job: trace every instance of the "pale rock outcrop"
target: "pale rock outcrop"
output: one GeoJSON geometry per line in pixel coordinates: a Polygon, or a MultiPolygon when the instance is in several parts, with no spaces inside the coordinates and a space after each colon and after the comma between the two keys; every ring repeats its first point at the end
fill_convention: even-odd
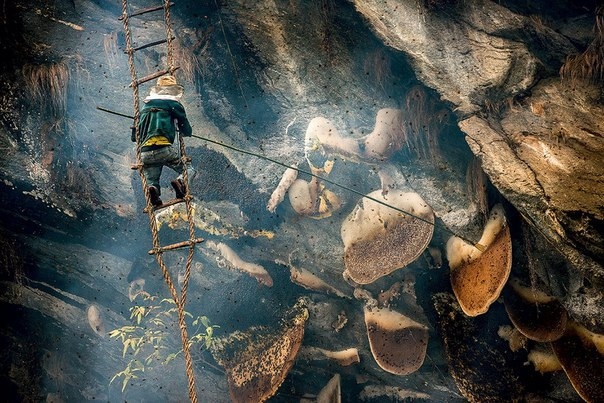
{"type": "MultiPolygon", "coordinates": [[[[493,1],[456,2],[450,7],[439,5],[432,10],[420,2],[404,0],[376,1],[355,0],[355,7],[368,21],[376,33],[387,44],[408,54],[415,70],[421,80],[427,85],[438,90],[444,99],[454,104],[459,115],[465,116],[475,113],[487,102],[492,102],[495,94],[514,94],[527,90],[535,81],[540,60],[520,40],[519,35],[535,24],[529,19],[512,12],[493,1]],[[444,7],[446,12],[437,12],[444,7]]],[[[554,32],[544,27],[548,36],[555,36],[557,45],[572,49],[570,42],[554,32]]]]}
{"type": "Polygon", "coordinates": [[[401,0],[356,0],[355,6],[375,32],[386,44],[407,54],[419,79],[437,91],[443,99],[451,103],[472,152],[480,159],[482,168],[493,184],[518,211],[535,239],[527,248],[542,248],[552,255],[551,261],[564,260],[563,274],[551,275],[551,269],[535,261],[531,263],[543,281],[551,281],[552,292],[561,299],[571,314],[598,329],[604,329],[604,301],[599,290],[604,284],[604,237],[601,230],[604,213],[602,202],[604,191],[602,156],[604,129],[602,104],[598,101],[599,87],[561,80],[558,72],[566,56],[580,52],[574,44],[586,46],[593,37],[585,36],[585,21],[578,23],[574,32],[548,24],[534,16],[522,16],[493,1],[460,2],[421,2],[401,0]]]}

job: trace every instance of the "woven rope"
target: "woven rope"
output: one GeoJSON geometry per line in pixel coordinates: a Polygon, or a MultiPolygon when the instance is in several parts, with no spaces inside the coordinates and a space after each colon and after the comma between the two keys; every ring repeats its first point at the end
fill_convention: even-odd
{"type": "MultiPolygon", "coordinates": [[[[195,246],[195,235],[191,202],[188,185],[187,184],[185,200],[189,227],[190,243],[185,270],[184,281],[180,298],[171,278],[169,270],[164,261],[159,240],[158,228],[148,189],[147,181],[142,169],[139,126],[140,114],[139,110],[140,106],[136,71],[134,63],[134,53],[129,20],[127,0],[122,0],[122,18],[126,41],[126,52],[128,56],[129,67],[132,83],[134,103],[134,125],[136,145],[136,162],[144,191],[152,238],[153,248],[156,252],[155,254],[156,260],[161,269],[165,281],[178,310],[178,319],[188,380],[188,389],[190,400],[194,403],[198,401],[196,392],[195,379],[185,318],[186,293],[189,281],[195,246]]],[[[170,4],[169,0],[164,0],[164,19],[166,27],[167,41],[167,60],[170,73],[174,72],[170,15],[170,4]]],[[[183,180],[188,184],[188,177],[186,169],[186,157],[184,144],[180,135],[181,156],[185,169],[183,169],[183,180]]]]}

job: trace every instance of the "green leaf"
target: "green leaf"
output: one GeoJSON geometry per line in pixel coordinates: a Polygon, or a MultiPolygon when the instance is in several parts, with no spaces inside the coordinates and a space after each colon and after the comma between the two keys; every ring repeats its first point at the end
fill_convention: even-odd
{"type": "Polygon", "coordinates": [[[112,377],[110,381],[110,384],[117,378],[123,375],[124,375],[124,373],[126,372],[123,371],[119,372],[112,377]]]}
{"type": "Polygon", "coordinates": [[[130,343],[131,339],[128,339],[124,342],[123,347],[122,357],[125,357],[128,347],[130,343]]]}
{"type": "Polygon", "coordinates": [[[179,353],[172,353],[174,354],[169,354],[166,358],[163,363],[164,365],[167,364],[175,358],[178,354],[179,353]]]}
{"type": "Polygon", "coordinates": [[[152,319],[151,318],[151,323],[156,326],[161,327],[166,327],[166,326],[163,320],[157,317],[152,319]]]}
{"type": "Polygon", "coordinates": [[[166,316],[170,316],[172,315],[170,314],[177,313],[177,308],[172,308],[166,311],[166,316]]]}
{"type": "Polygon", "coordinates": [[[120,329],[116,329],[109,332],[109,334],[110,338],[115,338],[119,336],[122,333],[120,329]]]}

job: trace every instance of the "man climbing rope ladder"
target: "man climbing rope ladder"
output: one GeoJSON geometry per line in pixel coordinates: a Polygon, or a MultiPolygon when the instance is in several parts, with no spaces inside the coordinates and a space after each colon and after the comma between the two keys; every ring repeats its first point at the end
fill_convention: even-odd
{"type": "MultiPolygon", "coordinates": [[[[183,94],[183,87],[177,84],[176,78],[170,74],[159,78],[156,85],[151,88],[149,96],[144,100],[145,104],[140,113],[139,127],[140,157],[143,167],[143,173],[147,181],[149,194],[152,206],[162,206],[160,180],[163,166],[166,166],[181,174],[170,182],[175,191],[176,200],[185,198],[187,185],[183,178],[183,169],[186,165],[188,181],[192,180],[197,173],[189,161],[183,163],[178,142],[174,145],[179,133],[186,137],[192,136],[192,129],[183,106],[180,102],[183,94]]],[[[131,140],[136,143],[135,131],[133,131],[131,140]]]]}

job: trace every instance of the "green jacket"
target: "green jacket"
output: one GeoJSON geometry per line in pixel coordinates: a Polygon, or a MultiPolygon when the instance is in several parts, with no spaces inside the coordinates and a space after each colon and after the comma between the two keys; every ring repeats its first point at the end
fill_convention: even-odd
{"type": "MultiPolygon", "coordinates": [[[[182,104],[178,101],[167,99],[151,99],[145,104],[140,113],[139,128],[139,138],[140,144],[144,144],[149,138],[156,136],[165,136],[173,144],[176,134],[176,123],[180,133],[187,137],[192,135],[192,128],[187,118],[185,110],[182,104]]],[[[131,138],[132,142],[136,142],[135,133],[133,132],[131,138]]]]}

